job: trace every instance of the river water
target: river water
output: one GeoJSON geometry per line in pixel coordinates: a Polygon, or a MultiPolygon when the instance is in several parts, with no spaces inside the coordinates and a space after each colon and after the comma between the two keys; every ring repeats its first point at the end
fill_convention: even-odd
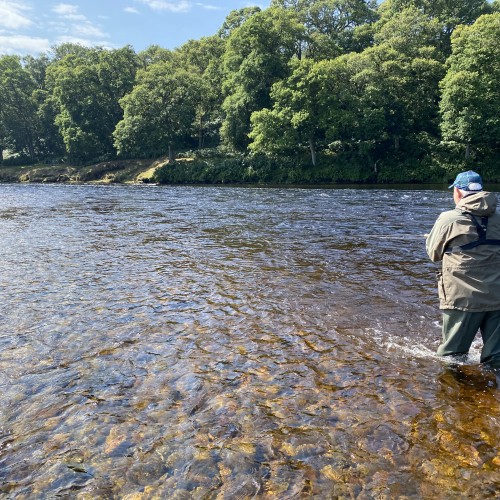
{"type": "Polygon", "coordinates": [[[439,314],[433,266],[426,257],[423,237],[441,211],[452,207],[450,191],[405,189],[304,189],[204,187],[0,185],[0,498],[242,499],[247,498],[498,498],[500,491],[500,393],[494,377],[478,366],[480,342],[476,340],[468,363],[454,367],[433,355],[440,339],[439,314]]]}

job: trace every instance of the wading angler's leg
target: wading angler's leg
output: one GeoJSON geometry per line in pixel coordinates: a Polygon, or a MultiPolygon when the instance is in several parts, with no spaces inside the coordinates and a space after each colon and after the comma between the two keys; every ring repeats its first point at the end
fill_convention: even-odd
{"type": "Polygon", "coordinates": [[[483,347],[481,355],[481,362],[486,364],[493,368],[500,370],[500,311],[492,311],[486,313],[480,326],[483,343],[483,347]]]}
{"type": "Polygon", "coordinates": [[[449,309],[443,311],[443,324],[442,331],[443,341],[436,353],[441,356],[462,356],[466,358],[474,338],[482,323],[483,318],[486,313],[478,312],[469,312],[449,309]]]}

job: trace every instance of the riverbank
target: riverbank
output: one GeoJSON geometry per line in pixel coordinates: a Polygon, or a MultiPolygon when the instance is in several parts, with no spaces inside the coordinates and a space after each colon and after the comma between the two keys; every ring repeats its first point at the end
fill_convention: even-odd
{"type": "Polygon", "coordinates": [[[39,164],[24,166],[0,166],[0,182],[19,183],[93,183],[103,184],[120,183],[140,183],[155,182],[154,177],[156,171],[169,161],[164,158],[157,159],[147,159],[117,160],[97,163],[92,165],[79,166],[64,164],[39,164]]]}
{"type": "MultiPolygon", "coordinates": [[[[315,166],[311,165],[307,158],[296,157],[246,156],[242,154],[223,154],[217,150],[189,151],[180,155],[171,163],[167,156],[151,159],[119,159],[82,166],[63,164],[40,164],[25,166],[0,166],[0,182],[17,183],[84,183],[107,184],[131,184],[144,183],[196,185],[202,184],[304,185],[358,184],[373,185],[413,184],[447,184],[454,178],[457,172],[471,167],[458,163],[453,166],[443,167],[421,162],[410,162],[401,158],[393,158],[385,163],[373,165],[365,158],[346,154],[333,157],[324,156],[315,166]]],[[[492,183],[499,180],[493,172],[482,172],[492,183]]]]}

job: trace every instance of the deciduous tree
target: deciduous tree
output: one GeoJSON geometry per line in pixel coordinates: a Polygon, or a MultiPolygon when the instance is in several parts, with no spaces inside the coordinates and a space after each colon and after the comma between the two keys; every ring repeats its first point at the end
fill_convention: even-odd
{"type": "Polygon", "coordinates": [[[115,146],[119,155],[136,157],[159,156],[168,153],[172,160],[174,148],[188,145],[191,136],[192,126],[195,120],[197,107],[202,100],[203,88],[203,80],[201,76],[193,72],[174,68],[170,63],[157,63],[139,72],[137,83],[131,92],[119,101],[124,111],[124,118],[118,124],[114,133],[115,146]]]}
{"type": "Polygon", "coordinates": [[[472,26],[462,26],[457,29],[452,38],[452,54],[448,62],[448,71],[442,83],[442,98],[440,106],[442,117],[442,132],[445,140],[456,141],[464,145],[467,158],[472,148],[485,144],[490,148],[498,148],[500,144],[500,38],[500,13],[481,16],[472,26]]]}
{"type": "Polygon", "coordinates": [[[15,56],[1,56],[0,61],[0,116],[2,135],[2,148],[9,148],[11,152],[28,155],[33,162],[36,158],[40,144],[39,137],[39,123],[37,117],[37,107],[33,95],[37,87],[37,83],[28,70],[23,66],[19,57],[15,56]]]}
{"type": "Polygon", "coordinates": [[[193,131],[198,141],[198,148],[204,147],[207,143],[211,145],[218,145],[220,141],[220,127],[222,119],[222,105],[223,101],[221,88],[223,76],[222,71],[222,60],[226,43],[225,39],[217,36],[213,36],[189,41],[174,52],[173,64],[179,69],[183,69],[197,74],[201,79],[199,84],[203,87],[200,99],[196,106],[196,116],[193,125],[193,131]]]}
{"type": "Polygon", "coordinates": [[[58,126],[68,154],[73,161],[84,161],[94,160],[104,156],[114,156],[112,132],[122,117],[122,111],[118,100],[131,90],[134,83],[137,61],[135,53],[130,46],[115,50],[89,49],[83,53],[69,53],[49,67],[47,73],[48,86],[52,102],[58,111],[54,121],[58,126]]]}
{"type": "Polygon", "coordinates": [[[271,5],[277,7],[288,9],[297,12],[299,20],[305,27],[305,34],[301,57],[310,57],[318,60],[332,58],[351,51],[360,49],[360,35],[359,29],[375,21],[377,17],[376,10],[376,1],[370,0],[272,0],[271,5]]]}
{"type": "Polygon", "coordinates": [[[223,88],[225,99],[223,104],[224,118],[221,132],[224,142],[231,147],[244,150],[248,144],[248,134],[250,130],[250,117],[252,112],[271,106],[270,91],[273,84],[287,76],[289,72],[288,62],[296,54],[304,33],[303,26],[299,23],[295,12],[273,8],[254,14],[229,37],[223,61],[225,78],[223,88]]]}

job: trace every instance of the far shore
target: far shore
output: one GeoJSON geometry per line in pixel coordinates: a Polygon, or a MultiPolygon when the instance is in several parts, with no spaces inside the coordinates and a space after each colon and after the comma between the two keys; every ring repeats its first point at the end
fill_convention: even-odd
{"type": "MultiPolygon", "coordinates": [[[[84,166],[69,165],[64,163],[42,164],[16,166],[0,165],[0,183],[74,184],[102,184],[106,185],[117,184],[164,184],[187,185],[226,185],[279,187],[283,186],[296,187],[334,187],[339,188],[358,187],[371,188],[438,189],[447,189],[449,182],[445,179],[430,179],[427,183],[420,180],[404,180],[400,179],[389,182],[384,179],[373,179],[367,180],[355,179],[335,179],[318,182],[292,182],[288,180],[284,182],[269,181],[247,178],[242,180],[237,178],[221,178],[221,173],[211,176],[212,170],[209,164],[201,179],[190,181],[188,175],[184,178],[175,175],[169,176],[162,182],[162,172],[181,172],[191,170],[191,174],[198,168],[205,168],[193,158],[178,158],[171,165],[167,156],[158,158],[150,159],[122,159],[106,161],[84,166]],[[174,177],[171,182],[169,177],[174,177]]],[[[489,189],[496,191],[499,184],[489,183],[489,189]]],[[[212,161],[211,165],[216,164],[218,160],[212,161]]]]}
{"type": "Polygon", "coordinates": [[[137,160],[117,160],[102,162],[85,166],[77,166],[65,164],[39,164],[24,166],[0,166],[0,182],[5,183],[89,183],[108,184],[117,183],[121,184],[132,183],[147,183],[154,182],[154,175],[157,169],[169,162],[164,158],[150,160],[141,159],[137,160]]]}

